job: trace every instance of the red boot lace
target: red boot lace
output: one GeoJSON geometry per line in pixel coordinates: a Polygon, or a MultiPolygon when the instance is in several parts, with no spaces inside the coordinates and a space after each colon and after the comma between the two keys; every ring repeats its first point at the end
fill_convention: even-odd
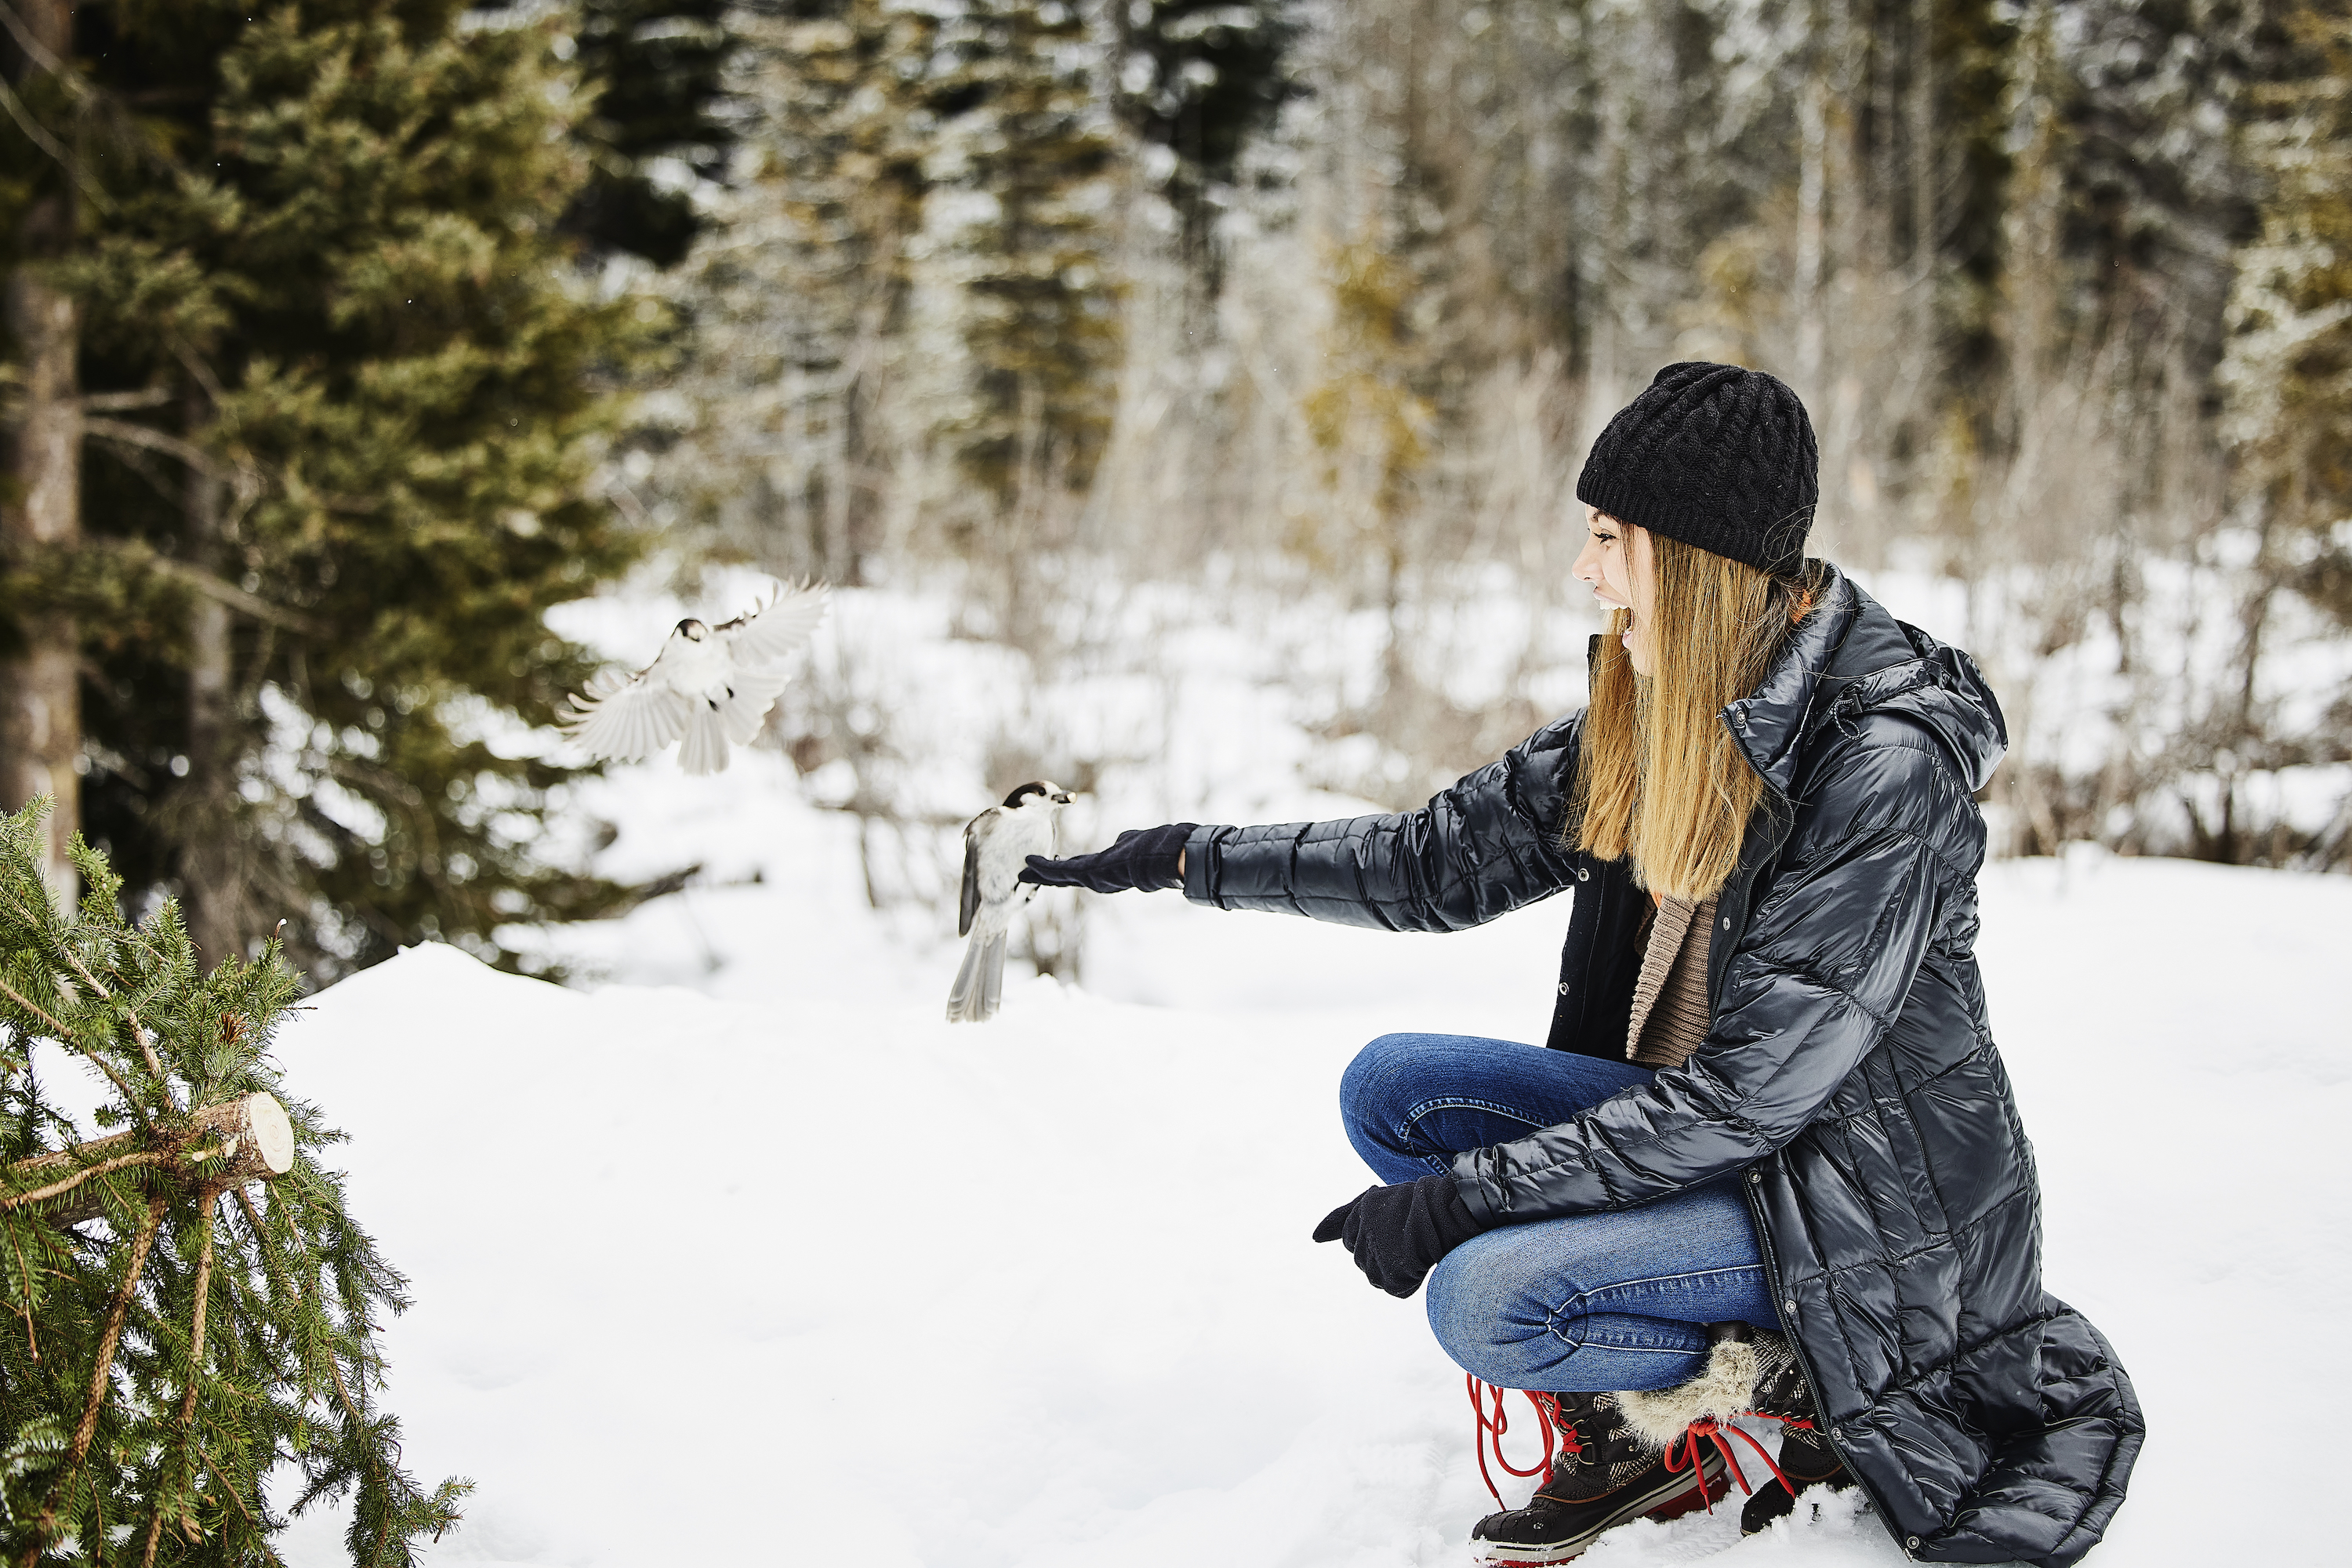
{"type": "MultiPolygon", "coordinates": [[[[1510,1427],[1504,1399],[1512,1391],[1465,1373],[1465,1386],[1475,1413],[1478,1465],[1482,1479],[1500,1510],[1505,1506],[1487,1465],[1487,1447],[1491,1439],[1495,1462],[1510,1476],[1522,1479],[1548,1474],[1557,1458],[1570,1458],[1582,1451],[1573,1424],[1561,1416],[1556,1394],[1520,1390],[1534,1408],[1543,1436],[1543,1453],[1536,1466],[1523,1468],[1511,1464],[1503,1453],[1502,1439],[1510,1427]]],[[[1753,1491],[1727,1437],[1727,1431],[1747,1442],[1780,1484],[1794,1497],[1797,1489],[1757,1437],[1736,1425],[1726,1427],[1708,1416],[1694,1422],[1664,1452],[1665,1468],[1670,1474],[1687,1468],[1710,1515],[1713,1508],[1703,1469],[1703,1441],[1712,1440],[1744,1494],[1753,1491]]],[[[1813,1422],[1750,1410],[1739,1414],[1754,1418],[1781,1422],[1784,1426],[1811,1430],[1813,1422]]]]}
{"type": "Polygon", "coordinates": [[[1482,1479],[1499,1509],[1506,1507],[1487,1466],[1487,1447],[1491,1438],[1495,1460],[1508,1475],[1522,1479],[1549,1473],[1556,1454],[1563,1458],[1581,1452],[1573,1425],[1561,1417],[1555,1394],[1521,1390],[1533,1406],[1543,1435],[1543,1455],[1536,1466],[1525,1468],[1512,1465],[1503,1454],[1502,1438],[1510,1427],[1504,1403],[1509,1390],[1485,1383],[1474,1374],[1465,1374],[1465,1384],[1475,1417],[1478,1466],[1482,1479]]]}
{"type": "MultiPolygon", "coordinates": [[[[1665,1466],[1670,1474],[1688,1467],[1709,1513],[1713,1509],[1702,1467],[1704,1454],[1702,1439],[1712,1440],[1744,1494],[1753,1492],[1726,1436],[1726,1431],[1747,1441],[1781,1486],[1793,1496],[1797,1489],[1755,1436],[1736,1425],[1725,1427],[1708,1416],[1691,1423],[1681,1437],[1666,1447],[1665,1466]]],[[[1787,1426],[1811,1429],[1811,1421],[1769,1415],[1762,1412],[1748,1411],[1740,1413],[1756,1418],[1780,1420],[1787,1426]]]]}

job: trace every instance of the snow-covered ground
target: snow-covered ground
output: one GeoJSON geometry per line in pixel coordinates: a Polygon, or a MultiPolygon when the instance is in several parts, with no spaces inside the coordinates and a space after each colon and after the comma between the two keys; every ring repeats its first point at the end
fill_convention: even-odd
{"type": "MultiPolygon", "coordinates": [[[[1474,1466],[1463,1385],[1410,1304],[1369,1290],[1338,1248],[1307,1242],[1314,1221],[1368,1181],[1337,1129],[1339,1072],[1364,1039],[1397,1028],[1541,1037],[1564,900],[1454,937],[1402,937],[1193,909],[1171,893],[1097,901],[1082,988],[1015,980],[993,1025],[942,1024],[952,943],[910,943],[866,907],[850,821],[812,807],[779,756],[760,752],[715,780],[686,781],[666,759],[617,773],[604,802],[651,858],[697,857],[750,883],[690,890],[570,942],[614,983],[575,990],[493,973],[448,947],[420,948],[327,990],[279,1041],[289,1086],[344,1126],[353,1208],[413,1280],[418,1305],[387,1331],[408,1462],[425,1481],[457,1471],[479,1482],[462,1529],[429,1551],[432,1563],[845,1564],[941,1568],[1454,1563],[1486,1499],[1474,1466]]],[[[2136,1374],[2154,1431],[2100,1565],[2342,1563],[2329,1425],[2352,1391],[2328,1341],[2352,1289],[2341,1158],[2352,1055],[2341,997],[2352,881],[2090,856],[1989,870],[1982,951],[1995,1021],[2043,1168],[2049,1286],[2099,1321],[2136,1374]]],[[[1891,1565],[1902,1560],[1875,1521],[1843,1507],[1740,1543],[1735,1509],[1612,1533],[1586,1560],[1601,1568],[1696,1560],[1891,1565]]],[[[340,1562],[339,1522],[314,1518],[287,1543],[296,1568],[340,1562]]]]}

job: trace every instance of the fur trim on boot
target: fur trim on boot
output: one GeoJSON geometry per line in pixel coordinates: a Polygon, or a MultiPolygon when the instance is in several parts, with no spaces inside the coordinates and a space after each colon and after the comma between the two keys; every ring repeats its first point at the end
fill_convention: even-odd
{"type": "Polygon", "coordinates": [[[1717,1336],[1706,1364],[1696,1376],[1682,1384],[1664,1390],[1621,1393],[1616,1395],[1628,1428],[1653,1446],[1661,1447],[1679,1441],[1691,1423],[1707,1417],[1722,1425],[1740,1412],[1753,1407],[1759,1382],[1793,1362],[1793,1355],[1782,1335],[1741,1325],[1710,1325],[1717,1336]]]}

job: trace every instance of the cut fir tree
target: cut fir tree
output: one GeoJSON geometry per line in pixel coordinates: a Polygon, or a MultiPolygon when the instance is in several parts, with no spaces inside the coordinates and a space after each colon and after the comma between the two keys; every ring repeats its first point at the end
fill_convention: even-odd
{"type": "Polygon", "coordinates": [[[337,1138],[310,1105],[284,1099],[266,1047],[297,995],[298,979],[275,950],[203,972],[174,905],[134,926],[116,911],[121,881],[77,837],[71,850],[84,892],[77,913],[60,913],[42,876],[47,801],[0,820],[0,1290],[5,1313],[0,1344],[0,1545],[7,1563],[239,1564],[278,1563],[273,1539],[291,1513],[356,1493],[347,1542],[355,1564],[409,1564],[414,1542],[449,1529],[470,1483],[451,1479],[425,1492],[401,1467],[397,1421],[375,1404],[385,1371],[374,1335],[381,1315],[405,1308],[404,1283],[346,1211],[340,1182],[316,1157],[337,1138]],[[106,1088],[97,1138],[84,1136],[44,1080],[78,1070],[106,1088]],[[271,1506],[271,1491],[294,1494],[285,1513],[271,1506]],[[289,1467],[298,1487],[269,1486],[289,1467]]]}

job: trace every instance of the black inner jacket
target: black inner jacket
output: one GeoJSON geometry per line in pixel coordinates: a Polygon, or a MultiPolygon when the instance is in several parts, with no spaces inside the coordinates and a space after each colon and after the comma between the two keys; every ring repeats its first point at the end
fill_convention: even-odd
{"type": "MultiPolygon", "coordinates": [[[[1812,1382],[1833,1443],[1907,1554],[1923,1561],[2073,1563],[2095,1543],[2121,1500],[2145,1427],[2128,1377],[2096,1329],[2041,1288],[2039,1194],[2032,1158],[1990,1027],[1973,949],[1985,832],[1973,801],[2007,746],[2000,709],[1968,656],[1902,624],[1832,568],[1827,590],[1755,693],[1724,710],[1724,721],[1769,788],[1719,901],[1709,961],[1710,1033],[1692,1058],[1551,1129],[1459,1156],[1454,1168],[1465,1203],[1496,1224],[1622,1209],[1741,1170],[1782,1323],[1812,1382]]],[[[1197,829],[1186,846],[1186,894],[1197,901],[1402,931],[1460,931],[1566,889],[1575,891],[1549,1046],[1622,1061],[1646,899],[1623,865],[1566,847],[1560,828],[1582,715],[1557,721],[1415,811],[1321,823],[1197,829]]]]}

